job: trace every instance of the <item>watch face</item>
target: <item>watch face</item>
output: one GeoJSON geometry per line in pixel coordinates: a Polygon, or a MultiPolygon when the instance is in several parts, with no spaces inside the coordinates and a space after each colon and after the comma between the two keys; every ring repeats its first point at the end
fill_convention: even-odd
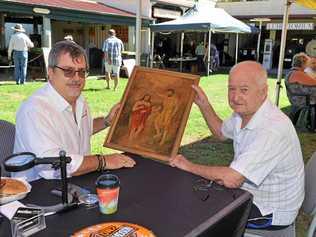
{"type": "Polygon", "coordinates": [[[98,199],[97,195],[95,194],[84,194],[80,196],[79,195],[79,199],[80,203],[82,203],[89,206],[92,205],[93,205],[97,204],[99,200],[98,199]]]}

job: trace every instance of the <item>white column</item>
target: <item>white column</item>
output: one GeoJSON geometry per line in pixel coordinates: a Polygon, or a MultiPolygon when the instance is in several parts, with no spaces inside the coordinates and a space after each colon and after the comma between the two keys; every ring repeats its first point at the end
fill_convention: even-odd
{"type": "Polygon", "coordinates": [[[5,44],[5,27],[4,14],[2,13],[0,13],[0,49],[4,49],[6,47],[5,44]]]}
{"type": "Polygon", "coordinates": [[[261,36],[262,28],[262,21],[259,21],[259,31],[258,35],[257,50],[257,62],[259,62],[260,47],[261,36]]]}
{"type": "Polygon", "coordinates": [[[140,65],[141,46],[141,14],[142,4],[142,0],[138,0],[137,10],[136,19],[136,65],[140,65]]]}
{"type": "Polygon", "coordinates": [[[135,26],[129,26],[128,29],[128,49],[126,49],[124,50],[131,51],[135,51],[135,26]]]}
{"type": "Polygon", "coordinates": [[[238,62],[238,58],[239,44],[239,35],[237,32],[236,37],[236,41],[235,56],[235,64],[239,63],[238,62]]]}
{"type": "Polygon", "coordinates": [[[151,44],[150,59],[150,68],[153,68],[153,62],[154,58],[153,60],[154,54],[153,56],[154,52],[154,44],[155,32],[151,31],[151,44]]]}
{"type": "Polygon", "coordinates": [[[288,0],[286,0],[285,9],[284,7],[283,23],[282,32],[280,49],[279,58],[278,70],[277,79],[277,83],[275,93],[275,103],[278,107],[279,103],[279,96],[281,85],[283,66],[284,55],[285,51],[286,41],[287,31],[288,23],[289,9],[292,2],[288,0]]]}
{"type": "Polygon", "coordinates": [[[209,76],[210,70],[210,64],[211,60],[210,56],[211,57],[210,53],[211,47],[211,28],[209,31],[208,43],[207,52],[206,51],[207,55],[207,66],[206,68],[207,72],[207,76],[209,76]]]}
{"type": "Polygon", "coordinates": [[[183,60],[183,50],[184,36],[184,32],[181,32],[181,36],[180,51],[180,72],[182,72],[183,63],[182,58],[183,60]]]}
{"type": "Polygon", "coordinates": [[[42,47],[52,48],[51,47],[52,43],[51,36],[51,22],[50,18],[48,18],[44,16],[43,17],[43,26],[42,43],[42,47]]]}

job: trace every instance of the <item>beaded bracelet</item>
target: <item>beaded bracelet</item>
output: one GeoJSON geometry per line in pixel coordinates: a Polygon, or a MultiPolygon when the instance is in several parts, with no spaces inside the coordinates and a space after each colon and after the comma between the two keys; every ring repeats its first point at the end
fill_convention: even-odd
{"type": "Polygon", "coordinates": [[[102,155],[102,170],[103,172],[106,168],[106,160],[104,155],[102,155]]]}
{"type": "Polygon", "coordinates": [[[101,171],[102,169],[102,160],[103,160],[100,154],[96,154],[96,156],[98,160],[98,164],[97,171],[101,171]]]}
{"type": "Polygon", "coordinates": [[[106,168],[106,160],[104,155],[97,154],[96,156],[98,160],[98,164],[97,171],[104,171],[106,168]]]}

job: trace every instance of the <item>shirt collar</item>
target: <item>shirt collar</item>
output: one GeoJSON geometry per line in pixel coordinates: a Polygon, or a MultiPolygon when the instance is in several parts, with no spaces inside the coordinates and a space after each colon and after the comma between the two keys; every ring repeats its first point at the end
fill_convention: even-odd
{"type": "MultiPolygon", "coordinates": [[[[268,110],[269,110],[271,103],[268,99],[267,97],[266,99],[256,112],[252,117],[245,127],[243,128],[246,129],[254,129],[260,125],[261,125],[264,117],[268,110]]],[[[235,113],[235,114],[240,120],[240,125],[241,123],[241,118],[239,114],[235,113]]]]}
{"type": "MultiPolygon", "coordinates": [[[[50,99],[53,104],[54,102],[55,107],[60,111],[64,111],[70,109],[70,110],[72,109],[70,104],[62,97],[50,83],[49,81],[47,84],[47,89],[51,98],[50,99]]],[[[82,95],[80,95],[77,100],[76,103],[76,109],[78,106],[83,107],[81,106],[83,103],[83,99],[82,95]]]]}

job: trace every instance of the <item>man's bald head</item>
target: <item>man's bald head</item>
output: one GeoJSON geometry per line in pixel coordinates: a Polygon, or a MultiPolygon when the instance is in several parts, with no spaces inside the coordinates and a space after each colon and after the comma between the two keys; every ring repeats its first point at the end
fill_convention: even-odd
{"type": "Polygon", "coordinates": [[[244,123],[247,123],[265,101],[267,97],[268,86],[267,85],[267,73],[265,69],[258,63],[253,61],[244,61],[234,66],[231,70],[229,75],[228,88],[228,93],[229,103],[232,109],[242,117],[244,123]]]}
{"type": "Polygon", "coordinates": [[[254,61],[244,61],[237,64],[233,67],[231,69],[229,75],[230,79],[234,74],[238,74],[240,78],[241,77],[247,77],[252,78],[253,81],[260,87],[267,85],[267,72],[262,66],[262,65],[254,61]]]}

